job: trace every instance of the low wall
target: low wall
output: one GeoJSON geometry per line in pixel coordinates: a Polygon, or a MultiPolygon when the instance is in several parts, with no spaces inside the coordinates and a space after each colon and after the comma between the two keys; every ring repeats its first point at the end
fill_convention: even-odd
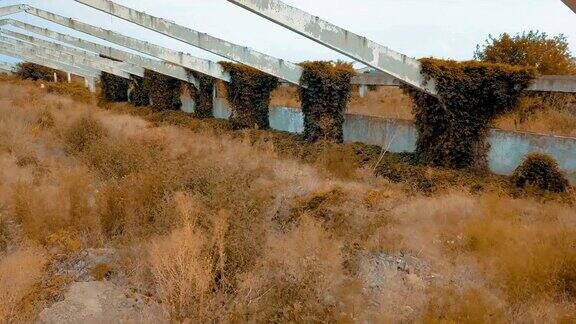
{"type": "MultiPolygon", "coordinates": [[[[576,138],[553,136],[497,130],[493,129],[490,133],[489,141],[492,145],[488,156],[490,170],[497,174],[510,175],[522,161],[525,156],[533,152],[539,152],[547,154],[555,158],[558,162],[562,170],[566,172],[571,182],[576,185],[576,138]]],[[[389,119],[352,114],[346,114],[344,129],[344,138],[346,142],[358,142],[386,147],[388,151],[396,153],[407,152],[412,152],[416,149],[417,131],[412,121],[389,119]]],[[[270,124],[272,129],[294,133],[302,133],[304,129],[303,122],[303,115],[299,109],[282,107],[271,107],[270,112],[270,124]]],[[[227,119],[230,115],[229,105],[225,99],[217,98],[214,101],[214,114],[216,118],[227,119]]]]}

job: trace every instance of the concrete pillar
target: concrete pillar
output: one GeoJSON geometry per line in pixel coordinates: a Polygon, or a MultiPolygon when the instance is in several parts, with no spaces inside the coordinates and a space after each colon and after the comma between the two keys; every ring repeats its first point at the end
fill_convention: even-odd
{"type": "Polygon", "coordinates": [[[366,85],[360,85],[359,88],[359,96],[362,98],[364,98],[366,95],[368,91],[368,86],[366,85]]]}
{"type": "Polygon", "coordinates": [[[58,82],[58,79],[57,74],[55,71],[53,75],[54,79],[54,82],[58,82]]]}
{"type": "Polygon", "coordinates": [[[70,83],[71,83],[71,73],[67,72],[67,82],[70,83]]]}
{"type": "Polygon", "coordinates": [[[91,91],[89,92],[95,93],[96,91],[95,84],[95,80],[93,77],[89,77],[85,76],[84,79],[85,79],[85,83],[86,87],[91,91]]]}

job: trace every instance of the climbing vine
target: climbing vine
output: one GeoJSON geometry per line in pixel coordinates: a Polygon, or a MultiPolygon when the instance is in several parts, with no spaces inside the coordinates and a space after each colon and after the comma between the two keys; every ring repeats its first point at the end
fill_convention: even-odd
{"type": "Polygon", "coordinates": [[[515,106],[522,91],[528,87],[536,75],[535,69],[499,64],[482,63],[475,61],[460,62],[431,59],[422,59],[422,73],[430,83],[431,78],[436,81],[437,98],[413,88],[405,87],[406,92],[413,98],[415,104],[414,111],[418,136],[416,154],[417,159],[424,164],[455,168],[476,167],[486,167],[489,144],[486,139],[492,121],[515,106]]]}
{"type": "Polygon", "coordinates": [[[304,68],[304,72],[301,78],[301,84],[306,85],[306,88],[300,87],[299,91],[302,104],[302,109],[304,116],[304,136],[309,141],[327,140],[337,142],[343,142],[343,127],[345,116],[344,116],[347,105],[350,98],[351,84],[351,79],[356,74],[351,64],[339,62],[336,63],[327,61],[317,61],[315,62],[306,62],[299,64],[304,68]]]}
{"type": "Polygon", "coordinates": [[[260,129],[265,129],[269,128],[269,115],[270,93],[278,87],[279,83],[278,79],[253,68],[243,65],[227,62],[221,62],[226,71],[230,72],[231,78],[231,82],[227,84],[227,98],[231,105],[232,114],[230,120],[232,127],[237,128],[251,128],[256,127],[260,129]]]}
{"type": "Polygon", "coordinates": [[[144,80],[144,89],[148,94],[150,101],[150,106],[155,110],[179,110],[183,106],[180,98],[182,82],[178,79],[149,70],[146,70],[144,80]]]}
{"type": "Polygon", "coordinates": [[[54,73],[56,73],[59,82],[63,82],[67,77],[64,72],[33,63],[25,62],[25,63],[19,63],[16,73],[17,76],[22,79],[27,79],[36,81],[40,80],[50,82],[54,81],[54,73]]]}
{"type": "Polygon", "coordinates": [[[115,75],[104,72],[102,72],[100,78],[102,91],[101,96],[104,101],[111,102],[124,102],[128,101],[129,80],[123,78],[115,75]]]}
{"type": "Polygon", "coordinates": [[[142,107],[150,105],[149,95],[144,86],[144,78],[136,76],[132,76],[132,79],[129,86],[131,91],[130,92],[129,100],[134,106],[138,107],[142,107]]]}
{"type": "Polygon", "coordinates": [[[185,83],[188,88],[196,105],[195,108],[195,116],[201,118],[206,118],[213,117],[213,96],[215,84],[215,78],[199,73],[192,71],[188,71],[189,75],[195,78],[199,83],[199,89],[196,89],[191,83],[185,83]]]}

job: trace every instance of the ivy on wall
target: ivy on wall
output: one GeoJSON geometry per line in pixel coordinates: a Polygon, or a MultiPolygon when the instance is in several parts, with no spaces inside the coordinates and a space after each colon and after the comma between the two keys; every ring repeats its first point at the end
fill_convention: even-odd
{"type": "Polygon", "coordinates": [[[63,82],[67,80],[67,76],[64,72],[33,63],[26,62],[18,64],[16,74],[19,78],[37,81],[40,80],[50,82],[54,82],[54,73],[56,73],[59,82],[63,82]]]}
{"type": "Polygon", "coordinates": [[[483,168],[487,166],[487,154],[489,147],[487,140],[490,125],[495,119],[516,106],[521,92],[527,88],[536,76],[535,69],[499,64],[483,63],[475,61],[460,62],[431,59],[422,59],[422,72],[428,81],[434,79],[438,93],[436,97],[406,86],[405,89],[415,102],[414,113],[418,135],[416,155],[419,162],[430,165],[458,168],[475,167],[483,168]]]}
{"type": "Polygon", "coordinates": [[[227,84],[227,98],[231,105],[232,115],[231,113],[230,122],[233,128],[250,128],[269,129],[269,115],[270,93],[278,87],[279,83],[278,79],[254,68],[239,64],[227,62],[220,62],[224,69],[230,73],[232,81],[227,84]]]}
{"type": "Polygon", "coordinates": [[[132,76],[132,80],[130,82],[130,103],[137,107],[141,107],[148,106],[150,102],[148,93],[144,86],[144,78],[136,76],[132,76]]]}
{"type": "Polygon", "coordinates": [[[123,78],[106,72],[102,72],[100,78],[102,91],[101,96],[104,101],[111,102],[124,102],[128,101],[129,80],[123,78]]]}
{"type": "Polygon", "coordinates": [[[213,117],[213,96],[215,85],[215,79],[212,77],[203,74],[188,70],[189,75],[195,78],[199,83],[199,89],[196,89],[191,83],[185,83],[195,103],[195,116],[201,118],[206,118],[213,117]]]}
{"type": "Polygon", "coordinates": [[[144,80],[143,82],[145,91],[147,92],[150,100],[150,105],[153,109],[158,111],[163,110],[179,110],[183,106],[180,98],[182,82],[178,79],[149,70],[146,70],[144,80]]]}
{"type": "Polygon", "coordinates": [[[299,64],[304,68],[304,72],[301,78],[301,84],[306,85],[308,88],[299,87],[300,98],[302,103],[302,109],[304,116],[304,136],[309,141],[327,140],[337,142],[343,142],[343,127],[346,108],[350,98],[351,84],[351,79],[356,74],[351,64],[339,62],[319,61],[313,62],[306,62],[299,64]]]}

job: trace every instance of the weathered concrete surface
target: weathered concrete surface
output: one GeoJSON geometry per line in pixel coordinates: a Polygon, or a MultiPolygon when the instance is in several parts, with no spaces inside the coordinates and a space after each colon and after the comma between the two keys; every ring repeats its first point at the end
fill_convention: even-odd
{"type": "Polygon", "coordinates": [[[548,76],[542,76],[535,80],[535,81],[527,90],[531,91],[548,92],[557,92],[576,93],[576,76],[547,75],[548,76]]]}
{"type": "Polygon", "coordinates": [[[247,47],[234,44],[212,36],[177,24],[164,19],[152,16],[147,14],[107,0],[75,0],[75,1],[89,6],[112,15],[181,41],[223,57],[255,68],[269,74],[297,85],[300,85],[300,80],[303,70],[300,66],[272,56],[255,51],[247,47]]]}
{"type": "MultiPolygon", "coordinates": [[[[12,13],[21,12],[25,12],[29,14],[60,25],[107,41],[146,54],[190,69],[228,82],[230,81],[230,75],[217,63],[196,57],[186,53],[176,51],[133,38],[108,30],[93,26],[88,24],[27,5],[19,5],[17,6],[10,6],[20,10],[12,13]]],[[[3,16],[1,9],[0,16],[3,16]]]]}
{"type": "Polygon", "coordinates": [[[167,75],[183,81],[191,83],[198,87],[198,82],[193,76],[189,75],[186,69],[178,65],[167,63],[163,61],[150,59],[142,56],[114,48],[87,41],[83,39],[52,31],[46,28],[42,28],[13,19],[4,19],[0,21],[0,26],[8,25],[64,43],[109,57],[129,63],[154,71],[158,73],[167,75]]]}
{"type": "MultiPolygon", "coordinates": [[[[576,138],[553,136],[497,130],[491,130],[489,140],[491,147],[488,157],[490,170],[497,174],[510,175],[522,161],[525,156],[534,152],[539,152],[548,154],[557,160],[562,170],[567,173],[572,183],[576,185],[576,138]]],[[[389,119],[352,114],[346,114],[344,129],[344,138],[346,142],[359,142],[384,147],[390,152],[396,153],[407,152],[414,152],[416,148],[417,132],[412,121],[389,119]]],[[[270,112],[270,124],[272,129],[294,133],[303,133],[303,116],[300,109],[280,107],[271,107],[270,112]]],[[[230,114],[229,104],[224,98],[215,98],[214,103],[214,114],[216,118],[227,119],[230,114]]]]}
{"type": "Polygon", "coordinates": [[[165,323],[168,322],[164,318],[163,320],[161,311],[157,305],[149,305],[139,296],[135,295],[128,298],[125,292],[110,282],[92,282],[78,282],[73,284],[65,295],[65,299],[42,311],[39,315],[38,322],[47,324],[76,323],[165,323]]]}
{"type": "MultiPolygon", "coordinates": [[[[388,48],[321,19],[297,8],[288,5],[279,0],[228,0],[228,1],[257,14],[288,29],[326,46],[347,56],[386,73],[404,82],[429,93],[436,94],[434,82],[425,82],[421,72],[421,63],[415,59],[394,51],[388,48]]],[[[75,0],[81,2],[106,2],[102,0],[75,0]]]]}

